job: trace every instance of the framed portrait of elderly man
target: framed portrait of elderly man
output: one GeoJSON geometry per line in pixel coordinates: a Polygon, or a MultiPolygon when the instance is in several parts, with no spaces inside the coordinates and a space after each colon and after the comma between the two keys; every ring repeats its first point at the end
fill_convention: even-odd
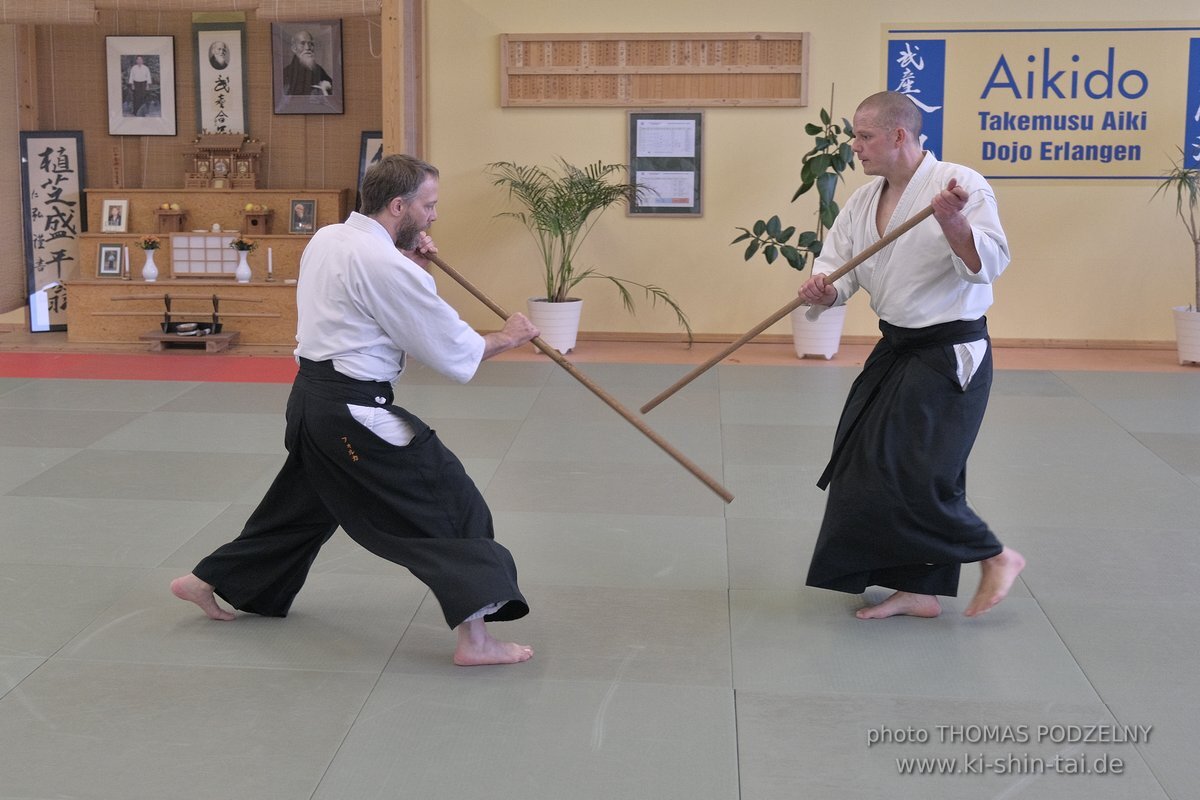
{"type": "Polygon", "coordinates": [[[106,36],[106,67],[109,129],[110,135],[176,135],[174,36],[106,36]]]}
{"type": "Polygon", "coordinates": [[[341,23],[339,19],[327,21],[272,23],[272,53],[274,96],[274,110],[276,114],[340,114],[344,112],[344,100],[341,23]]]}
{"type": "Polygon", "coordinates": [[[316,203],[315,199],[291,199],[289,203],[290,220],[289,225],[289,234],[311,234],[315,231],[316,203]]]}

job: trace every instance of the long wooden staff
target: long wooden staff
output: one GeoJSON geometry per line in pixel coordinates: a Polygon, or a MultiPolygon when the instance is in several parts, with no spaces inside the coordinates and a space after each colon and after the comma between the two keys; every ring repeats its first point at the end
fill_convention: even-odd
{"type": "MultiPolygon", "coordinates": [[[[691,473],[728,504],[735,498],[729,491],[651,429],[643,420],[636,416],[582,373],[560,353],[539,337],[535,337],[531,342],[611,408],[623,417],[677,462],[691,473]]],[[[436,265],[471,294],[503,319],[507,320],[510,316],[507,311],[497,304],[462,275],[433,254],[422,254],[430,261],[436,265]]]]}
{"type": "MultiPolygon", "coordinates": [[[[717,354],[679,380],[640,408],[643,414],[647,413],[669,397],[781,319],[804,304],[804,300],[798,296],[717,354]]],[[[827,283],[831,283],[845,275],[925,219],[933,213],[933,207],[929,206],[902,224],[827,276],[827,283]]]]}

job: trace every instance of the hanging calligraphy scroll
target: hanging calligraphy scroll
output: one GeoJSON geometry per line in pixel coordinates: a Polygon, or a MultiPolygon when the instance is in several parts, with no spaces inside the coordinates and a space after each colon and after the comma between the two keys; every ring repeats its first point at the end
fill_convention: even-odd
{"type": "Polygon", "coordinates": [[[193,23],[194,48],[196,63],[196,75],[197,133],[248,133],[248,101],[246,87],[246,46],[245,23],[233,22],[193,23]]]}
{"type": "Polygon", "coordinates": [[[66,330],[66,293],[62,281],[79,275],[79,237],[86,219],[82,131],[24,132],[20,132],[20,153],[24,207],[23,221],[31,332],[66,330]]]}

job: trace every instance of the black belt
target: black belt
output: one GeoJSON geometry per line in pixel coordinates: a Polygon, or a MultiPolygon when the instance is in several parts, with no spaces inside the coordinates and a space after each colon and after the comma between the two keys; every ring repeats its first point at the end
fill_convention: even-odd
{"type": "Polygon", "coordinates": [[[303,390],[325,399],[363,406],[387,406],[392,404],[394,397],[393,387],[389,382],[362,380],[350,377],[338,372],[334,367],[332,361],[313,361],[300,357],[299,362],[299,369],[294,385],[303,390]]]}

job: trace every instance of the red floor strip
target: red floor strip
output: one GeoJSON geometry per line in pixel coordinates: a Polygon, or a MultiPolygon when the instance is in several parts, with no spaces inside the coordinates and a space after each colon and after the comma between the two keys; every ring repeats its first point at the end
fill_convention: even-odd
{"type": "Polygon", "coordinates": [[[0,377],[58,379],[161,380],[231,382],[291,383],[298,367],[291,356],[226,356],[214,354],[170,354],[20,353],[0,353],[0,377]]]}

